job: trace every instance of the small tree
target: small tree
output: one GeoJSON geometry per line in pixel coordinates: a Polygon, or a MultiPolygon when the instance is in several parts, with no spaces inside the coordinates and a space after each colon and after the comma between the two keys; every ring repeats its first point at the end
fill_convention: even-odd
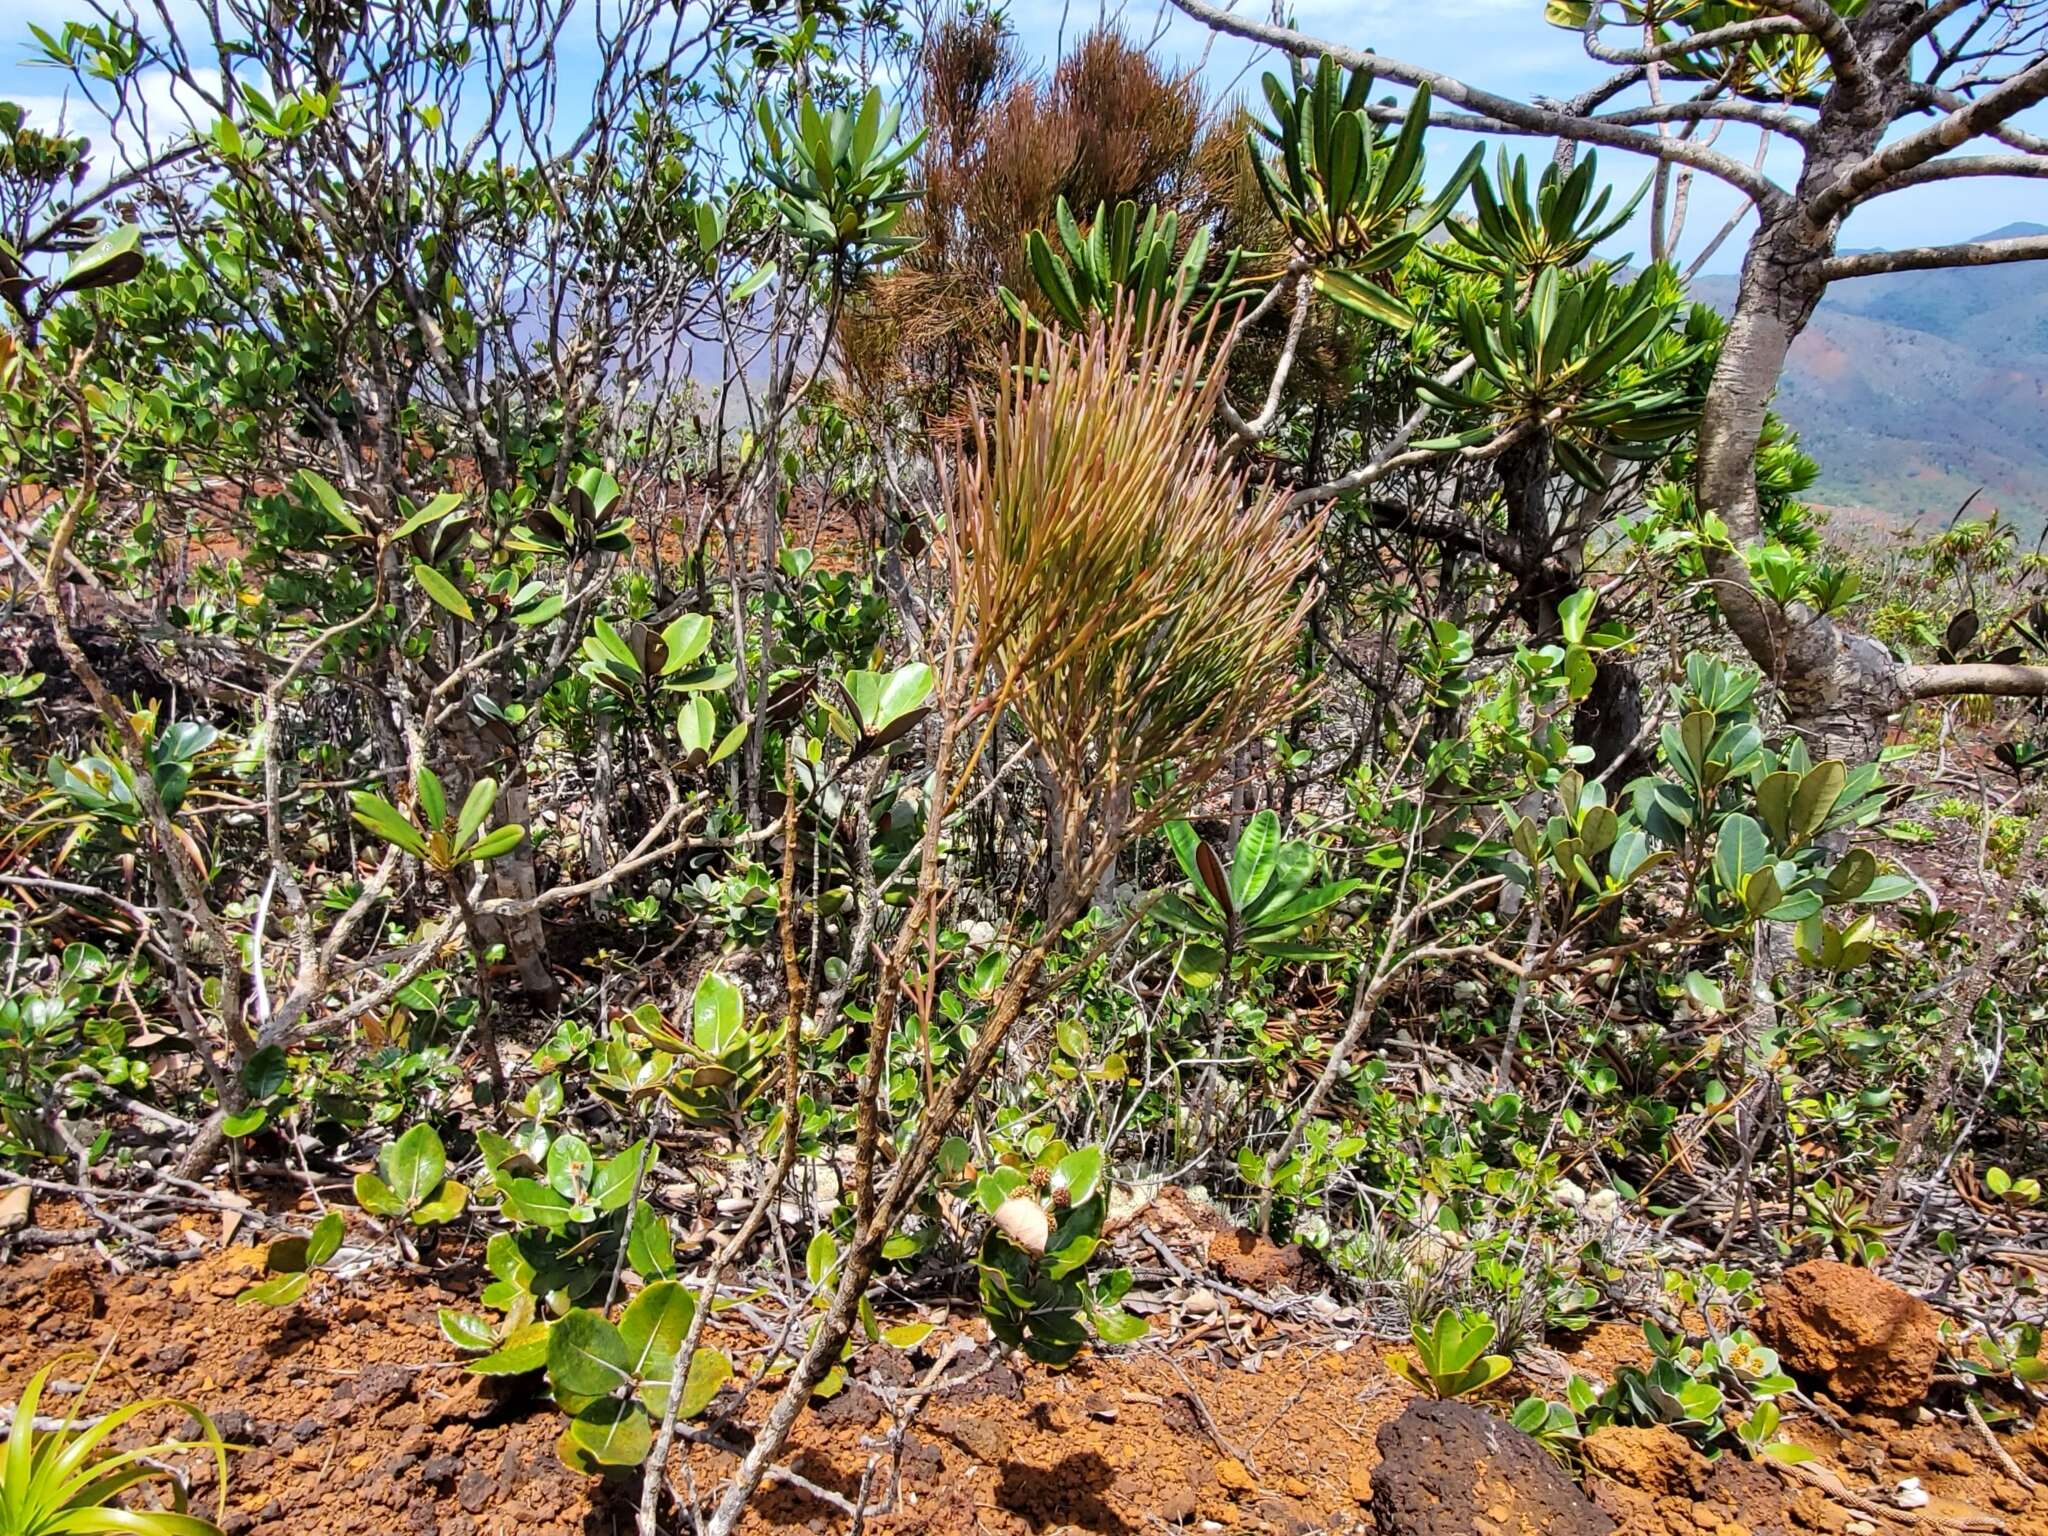
{"type": "Polygon", "coordinates": [[[2048,666],[1994,663],[1901,666],[1881,645],[1803,603],[1775,603],[1752,579],[1747,555],[1764,536],[1756,474],[1770,403],[1790,348],[1831,283],[1868,275],[2048,258],[2048,236],[1848,254],[1837,251],[1843,220],[1856,209],[1914,187],[1963,178],[2048,176],[2048,144],[2013,121],[2048,95],[2048,56],[2035,6],[2003,0],[1777,0],[1753,6],[1700,6],[1688,0],[1548,0],[1549,19],[1580,31],[1588,56],[1614,72],[1566,103],[1512,99],[1432,67],[1317,39],[1198,0],[1174,0],[1183,11],[1215,29],[1309,59],[1322,55],[1431,95],[1431,122],[1486,133],[1556,137],[1563,156],[1580,144],[1626,150],[1654,161],[1653,255],[1669,254],[1691,175],[1711,175],[1739,191],[1758,220],[1744,255],[1734,308],[1701,406],[1693,489],[1707,534],[1706,558],[1720,612],[1752,658],[1781,689],[1788,720],[1822,754],[1872,757],[1888,716],[1913,699],[1967,693],[2048,695],[2048,666]],[[1749,162],[1710,142],[1724,126],[1756,131],[1760,148],[1749,162]],[[1772,147],[1792,154],[1799,168],[1788,187],[1764,172],[1772,147]],[[1627,30],[1629,45],[1611,42],[1611,30],[1627,30]],[[1985,153],[1953,153],[1981,143],[1985,153]]]}

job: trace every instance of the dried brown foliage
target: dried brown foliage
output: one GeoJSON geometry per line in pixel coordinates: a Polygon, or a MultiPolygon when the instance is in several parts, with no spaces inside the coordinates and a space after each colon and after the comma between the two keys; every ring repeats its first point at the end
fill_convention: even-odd
{"type": "Polygon", "coordinates": [[[905,228],[922,236],[923,244],[873,289],[845,330],[854,375],[877,387],[910,388],[924,410],[938,415],[951,410],[961,384],[988,375],[1011,329],[997,287],[1036,297],[1021,243],[1027,230],[1049,227],[1060,196],[1078,211],[1127,198],[1195,213],[1212,202],[1195,159],[1205,112],[1193,79],[1166,73],[1150,55],[1112,29],[1098,29],[1078,42],[1048,80],[1028,78],[1000,21],[987,16],[955,16],[932,27],[921,58],[920,108],[928,136],[917,176],[925,197],[905,228]]]}
{"type": "Polygon", "coordinates": [[[962,561],[962,596],[971,611],[981,662],[998,678],[997,697],[1021,718],[1060,794],[1055,840],[1076,851],[1089,821],[1147,776],[1176,765],[1183,791],[1197,790],[1228,752],[1277,725],[1299,704],[1294,651],[1314,593],[1304,576],[1313,560],[1321,524],[1290,519],[1283,500],[1225,455],[1212,427],[1221,380],[1209,331],[1189,331],[1170,317],[1141,329],[1127,313],[1080,336],[1046,330],[1024,336],[957,474],[952,502],[962,561]]]}

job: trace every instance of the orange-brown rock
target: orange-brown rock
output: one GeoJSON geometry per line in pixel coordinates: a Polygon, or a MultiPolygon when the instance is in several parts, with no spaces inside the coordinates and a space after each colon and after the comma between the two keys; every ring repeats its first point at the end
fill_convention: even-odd
{"type": "Polygon", "coordinates": [[[1208,1243],[1207,1256],[1212,1268],[1235,1284],[1262,1291],[1313,1287],[1316,1279],[1313,1262],[1297,1244],[1277,1245],[1244,1227],[1214,1234],[1208,1243]]]}
{"type": "Polygon", "coordinates": [[[1852,1407],[1896,1410],[1918,1405],[1928,1394],[1939,1358],[1939,1319],[1932,1307],[1873,1273],[1830,1260],[1815,1260],[1793,1268],[1765,1291],[1765,1308],[1757,1327],[1761,1337],[1778,1350],[1784,1368],[1817,1384],[1837,1400],[1852,1407]]]}

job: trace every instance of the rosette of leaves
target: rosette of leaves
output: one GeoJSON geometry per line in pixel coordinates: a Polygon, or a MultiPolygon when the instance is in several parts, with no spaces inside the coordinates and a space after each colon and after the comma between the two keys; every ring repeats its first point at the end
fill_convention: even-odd
{"type": "Polygon", "coordinates": [[[477,1300],[500,1317],[493,1319],[452,1308],[442,1308],[437,1319],[443,1335],[460,1350],[481,1356],[467,1364],[472,1374],[521,1376],[546,1365],[548,1335],[555,1321],[609,1282],[619,1258],[644,1283],[673,1280],[676,1274],[673,1234],[665,1221],[643,1197],[632,1203],[622,1236],[611,1222],[590,1230],[569,1226],[559,1233],[528,1225],[493,1234],[485,1249],[485,1265],[492,1278],[477,1300]]]}
{"type": "Polygon", "coordinates": [[[1996,1385],[2020,1391],[2048,1384],[2048,1360],[2041,1357],[2042,1329],[2035,1324],[2022,1324],[2004,1333],[1987,1332],[1977,1339],[1970,1353],[1951,1357],[1951,1362],[1959,1373],[1980,1385],[1996,1385]]]}
{"type": "Polygon", "coordinates": [[[619,626],[602,617],[594,618],[592,632],[582,643],[580,673],[615,699],[652,713],[666,694],[724,690],[736,675],[731,663],[701,662],[714,632],[710,617],[683,613],[659,631],[644,623],[623,621],[619,626]]]}
{"type": "Polygon", "coordinates": [[[979,1293],[984,1316],[995,1338],[1042,1364],[1058,1367],[1068,1364],[1092,1333],[1106,1343],[1127,1343],[1143,1335],[1146,1325],[1118,1305],[1132,1284],[1129,1270],[1118,1269],[1092,1281],[1082,1272],[1098,1250],[1108,1201],[1102,1149],[1091,1146],[1068,1153],[1053,1167],[1042,1202],[1025,1170],[1002,1166],[980,1177],[975,1195],[992,1222],[978,1256],[979,1293]]]}
{"type": "Polygon", "coordinates": [[[1567,1460],[1583,1436],[1578,1416],[1568,1403],[1547,1400],[1532,1395],[1521,1399],[1509,1415],[1510,1424],[1535,1440],[1554,1456],[1567,1460]]]}
{"type": "Polygon", "coordinates": [[[484,831],[484,825],[494,805],[500,787],[494,777],[475,780],[460,807],[451,813],[441,779],[430,769],[422,767],[415,777],[414,814],[409,814],[371,791],[351,791],[354,821],[443,875],[465,864],[478,863],[508,852],[522,841],[526,830],[513,822],[484,831]]]}
{"type": "Polygon", "coordinates": [[[1793,1464],[1809,1458],[1810,1452],[1775,1437],[1781,1418],[1772,1399],[1795,1386],[1778,1368],[1777,1356],[1742,1329],[1724,1339],[1711,1337],[1697,1349],[1646,1320],[1643,1333],[1654,1357],[1650,1367],[1623,1366],[1608,1389],[1598,1394],[1584,1378],[1575,1376],[1568,1382],[1568,1401],[1588,1429],[1613,1425],[1665,1425],[1710,1450],[1730,1433],[1745,1451],[1793,1464]],[[1733,1425],[1727,1415],[1731,1408],[1746,1408],[1746,1418],[1733,1425]]]}
{"type": "Polygon", "coordinates": [[[1294,255],[1310,267],[1318,293],[1367,317],[1406,330],[1416,323],[1415,313],[1386,286],[1385,277],[1410,256],[1457,202],[1481,163],[1481,150],[1473,149],[1433,197],[1424,199],[1424,140],[1432,97],[1428,86],[1419,87],[1398,129],[1390,137],[1372,117],[1368,103],[1375,77],[1369,71],[1354,70],[1345,78],[1330,55],[1320,58],[1312,86],[1298,86],[1291,95],[1270,72],[1261,81],[1273,118],[1271,126],[1254,121],[1248,140],[1250,158],[1265,201],[1286,234],[1294,255]],[[1277,165],[1268,159],[1267,147],[1277,151],[1277,165]]]}
{"type": "Polygon", "coordinates": [[[1458,334],[1475,363],[1464,379],[1447,385],[1419,371],[1413,381],[1420,398],[1467,424],[1454,434],[1416,445],[1445,450],[1477,446],[1516,426],[1546,431],[1559,466],[1581,484],[1596,490],[1605,484],[1597,462],[1603,453],[1634,461],[1656,460],[1697,418],[1696,366],[1710,347],[1706,327],[1687,320],[1681,285],[1669,267],[1659,263],[1622,286],[1605,266],[1572,272],[1545,266],[1524,293],[1513,275],[1500,277],[1488,302],[1465,297],[1456,306],[1458,334]]]}
{"type": "MultiPolygon", "coordinates": [[[[48,761],[48,775],[54,794],[85,820],[109,824],[128,837],[141,822],[141,806],[136,794],[132,769],[122,760],[93,754],[70,763],[54,755],[48,761]]],[[[151,738],[146,754],[151,778],[165,813],[175,815],[184,803],[198,759],[219,740],[218,728],[201,721],[175,721],[151,738]]]]}
{"type": "Polygon", "coordinates": [[[501,1138],[478,1136],[493,1183],[502,1195],[501,1213],[510,1220],[558,1236],[614,1216],[632,1201],[650,1146],[642,1140],[609,1157],[599,1154],[582,1135],[565,1131],[546,1138],[545,1150],[536,1158],[532,1144],[519,1148],[501,1138]],[[531,1168],[532,1176],[519,1171],[531,1168]]]}
{"type": "MultiPolygon", "coordinates": [[[[594,552],[623,553],[631,549],[631,518],[609,518],[622,493],[616,479],[601,467],[587,466],[570,474],[561,499],[543,499],[530,487],[521,487],[512,498],[511,511],[522,518],[506,541],[510,549],[573,559],[594,552]],[[543,517],[533,516],[537,501],[543,517]]],[[[524,624],[544,622],[564,606],[559,594],[554,594],[551,609],[514,615],[524,624]]]]}
{"type": "MultiPolygon", "coordinates": [[[[1148,206],[1141,225],[1136,202],[1121,200],[1113,211],[1100,204],[1084,236],[1065,198],[1056,201],[1054,230],[1059,249],[1038,229],[1025,234],[1026,256],[1044,303],[1058,323],[1076,330],[1114,313],[1121,302],[1145,319],[1165,308],[1186,310],[1193,324],[1205,320],[1230,283],[1243,253],[1230,251],[1215,282],[1204,286],[1200,278],[1209,252],[1209,231],[1198,226],[1177,259],[1179,220],[1177,212],[1148,206]]],[[[998,288],[999,297],[1012,316],[1028,326],[1039,323],[1023,300],[1006,288],[998,288]]]]}
{"type": "Polygon", "coordinates": [[[886,673],[858,669],[849,671],[838,681],[839,709],[828,702],[823,708],[830,729],[849,745],[848,764],[893,746],[927,717],[935,685],[935,675],[927,663],[910,663],[886,673]]]}
{"type": "Polygon", "coordinates": [[[908,179],[907,164],[925,138],[921,130],[899,145],[894,142],[901,116],[897,107],[884,108],[880,91],[871,87],[855,106],[821,113],[808,92],[799,99],[793,119],[779,120],[765,95],[756,106],[761,149],[755,164],[773,188],[773,201],[789,234],[842,285],[854,280],[868,267],[919,245],[919,236],[896,233],[906,206],[919,195],[908,179]]]}
{"type": "Polygon", "coordinates": [[[1264,809],[1247,822],[1227,870],[1213,848],[1184,821],[1169,822],[1164,830],[1189,885],[1189,894],[1167,894],[1154,909],[1160,921],[1185,936],[1178,972],[1189,985],[1205,989],[1234,967],[1278,960],[1311,961],[1338,958],[1341,952],[1303,940],[1306,933],[1360,884],[1351,878],[1311,884],[1318,861],[1314,848],[1306,842],[1282,839],[1278,814],[1264,809]]]}
{"type": "Polygon", "coordinates": [[[1523,860],[1521,866],[1510,862],[1505,872],[1520,885],[1529,883],[1525,870],[1543,867],[1566,905],[1584,911],[1616,899],[1638,879],[1674,857],[1672,849],[1655,847],[1628,809],[1610,806],[1604,784],[1586,782],[1578,770],[1568,770],[1560,775],[1556,788],[1556,808],[1547,818],[1523,817],[1508,809],[1510,844],[1523,860]]]}
{"type": "Polygon", "coordinates": [[[598,1310],[578,1308],[567,1313],[548,1332],[546,1352],[547,1377],[554,1399],[571,1420],[557,1445],[562,1461],[573,1470],[585,1472],[640,1465],[650,1451],[655,1423],[667,1415],[671,1393],[681,1393],[675,1415],[683,1421],[700,1416],[733,1371],[729,1359],[717,1348],[699,1348],[681,1370],[678,1359],[695,1314],[696,1298],[678,1281],[662,1280],[643,1288],[626,1306],[616,1325],[598,1310]]]}
{"type": "Polygon", "coordinates": [[[1518,154],[1511,161],[1504,147],[1498,152],[1494,180],[1480,167],[1471,182],[1475,213],[1472,220],[1453,219],[1445,226],[1455,244],[1437,252],[1447,264],[1467,270],[1512,274],[1518,281],[1541,268],[1574,268],[1626,225],[1653,182],[1648,180],[1613,214],[1606,213],[1615,191],[1599,182],[1597,152],[1587,151],[1567,171],[1554,160],[1547,161],[1531,192],[1528,159],[1518,154]]]}
{"type": "Polygon", "coordinates": [[[1440,1312],[1426,1327],[1418,1321],[1410,1328],[1416,1356],[1389,1356],[1388,1367],[1412,1385],[1443,1401],[1477,1391],[1508,1373],[1513,1364],[1508,1357],[1486,1353],[1497,1333],[1494,1323],[1477,1310],[1451,1308],[1440,1312]]]}
{"type": "MultiPolygon", "coordinates": [[[[1660,736],[1660,773],[1639,778],[1627,788],[1633,811],[1623,829],[1647,837],[1647,846],[1674,851],[1696,847],[1711,854],[1697,893],[1701,916],[1726,931],[1760,919],[1799,923],[1818,951],[1833,927],[1820,916],[1825,908],[1890,901],[1913,889],[1908,878],[1882,875],[1868,850],[1852,849],[1837,860],[1828,853],[1829,835],[1869,824],[1882,812],[1884,792],[1875,763],[1850,769],[1834,759],[1815,765],[1803,742],[1794,737],[1779,753],[1765,747],[1751,704],[1758,677],[1698,654],[1688,660],[1686,683],[1675,694],[1676,716],[1660,736]]],[[[1841,969],[1868,957],[1860,936],[1832,950],[1841,969]]]]}
{"type": "MultiPolygon", "coordinates": [[[[218,1536],[220,1525],[187,1512],[185,1483],[165,1462],[199,1448],[210,1453],[216,1482],[215,1521],[227,1518],[227,1447],[213,1421],[196,1406],[172,1397],[152,1397],[129,1402],[94,1420],[79,1422],[75,1416],[85,1394],[74,1395],[54,1430],[39,1420],[39,1407],[62,1356],[34,1372],[13,1404],[6,1440],[0,1447],[0,1528],[14,1535],[122,1533],[126,1536],[218,1536]],[[138,1420],[165,1407],[178,1408],[198,1425],[201,1440],[167,1439],[137,1446],[125,1431],[138,1420]],[[125,1495],[148,1483],[162,1483],[166,1508],[130,1509],[125,1495]]],[[[97,1378],[103,1355],[87,1380],[87,1390],[97,1378]]]]}
{"type": "Polygon", "coordinates": [[[422,1228],[444,1224],[458,1218],[467,1207],[470,1192],[464,1184],[448,1177],[445,1147],[433,1125],[421,1121],[379,1150],[375,1171],[357,1174],[352,1187],[358,1204],[372,1215],[422,1228]]]}
{"type": "Polygon", "coordinates": [[[1838,860],[1829,859],[1823,839],[1830,833],[1874,820],[1883,799],[1876,763],[1849,769],[1837,759],[1812,764],[1802,741],[1792,741],[1782,759],[1766,751],[1753,784],[1753,807],[1723,817],[1716,838],[1711,887],[1703,891],[1712,921],[1727,927],[1755,917],[1798,923],[1800,947],[1831,955],[1825,968],[1846,969],[1867,959],[1869,947],[1860,936],[1828,949],[1827,933],[1874,929],[1874,918],[1863,917],[1838,930],[1822,916],[1824,909],[1853,904],[1869,905],[1893,900],[1914,890],[1913,881],[1902,875],[1881,875],[1875,858],[1867,849],[1851,848],[1838,860]]]}
{"type": "Polygon", "coordinates": [[[276,1307],[289,1306],[305,1296],[314,1273],[337,1255],[345,1235],[342,1214],[329,1210],[305,1235],[290,1235],[271,1241],[265,1251],[265,1272],[270,1277],[249,1286],[236,1296],[237,1304],[254,1303],[276,1307]]]}
{"type": "Polygon", "coordinates": [[[754,1032],[747,1027],[743,997],[734,983],[715,971],[703,975],[693,996],[689,1034],[678,1033],[653,1005],[641,1005],[628,1016],[628,1029],[668,1059],[673,1068],[663,1074],[662,1089],[677,1110],[694,1123],[731,1125],[741,1120],[772,1076],[778,1032],[775,1026],[754,1032]]]}

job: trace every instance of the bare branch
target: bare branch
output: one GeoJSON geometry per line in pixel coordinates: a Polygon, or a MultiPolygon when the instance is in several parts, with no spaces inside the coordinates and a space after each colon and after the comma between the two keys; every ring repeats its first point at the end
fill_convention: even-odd
{"type": "Polygon", "coordinates": [[[1789,200],[1788,192],[1740,161],[1689,140],[1663,137],[1633,128],[1607,123],[1575,112],[1540,106],[1495,94],[1435,70],[1343,44],[1322,41],[1289,28],[1241,17],[1204,0],[1173,0],[1184,13],[1216,30],[1309,59],[1328,53],[1337,63],[1412,87],[1427,85],[1434,95],[1484,117],[1501,131],[1570,139],[1690,165],[1738,188],[1760,203],[1779,208],[1789,200]]]}
{"type": "Polygon", "coordinates": [[[1872,153],[1852,167],[1808,205],[1805,217],[1815,226],[1824,226],[1895,178],[1987,132],[2010,117],[2048,97],[2048,57],[2042,57],[1995,88],[1935,122],[1872,153]]]}
{"type": "Polygon", "coordinates": [[[1891,251],[1860,252],[1832,257],[1823,264],[1822,271],[1828,281],[1898,272],[1992,265],[2048,258],[2048,236],[2030,236],[2007,239],[1907,248],[1891,251]]]}

